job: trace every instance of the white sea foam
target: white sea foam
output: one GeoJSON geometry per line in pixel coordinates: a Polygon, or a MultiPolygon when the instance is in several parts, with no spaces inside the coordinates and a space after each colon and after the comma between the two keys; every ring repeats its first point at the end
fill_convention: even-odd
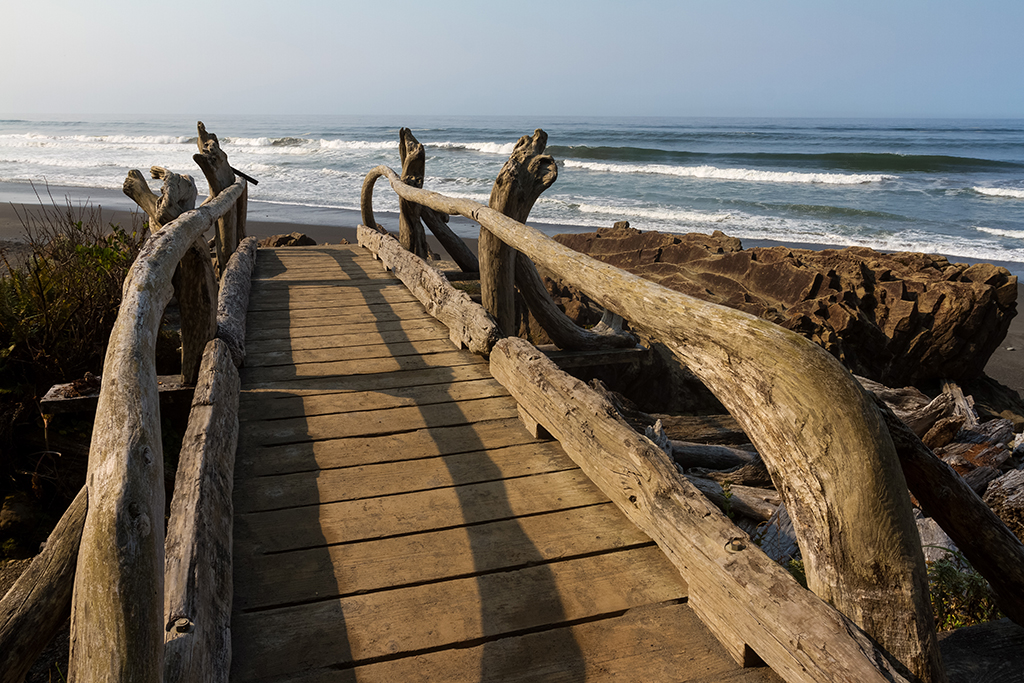
{"type": "Polygon", "coordinates": [[[1020,239],[1024,239],[1024,230],[1010,230],[984,227],[980,226],[976,226],[976,230],[992,235],[1020,239]]]}
{"type": "Polygon", "coordinates": [[[675,209],[632,207],[613,207],[583,203],[576,206],[582,214],[596,214],[614,218],[618,220],[627,219],[643,219],[660,222],[668,222],[694,224],[719,223],[733,218],[733,214],[722,212],[706,212],[675,209]]]}
{"type": "Polygon", "coordinates": [[[632,174],[652,174],[707,179],[754,182],[821,184],[843,185],[862,184],[896,179],[898,176],[883,174],[855,174],[809,173],[766,171],[737,168],[719,168],[711,166],[675,166],[660,164],[611,164],[566,160],[563,165],[567,168],[577,168],[598,172],[632,174]]]}
{"type": "Polygon", "coordinates": [[[516,143],[478,142],[471,143],[455,142],[438,142],[434,143],[426,143],[425,146],[441,149],[462,149],[506,156],[510,155],[514,150],[516,143]]]}
{"type": "Polygon", "coordinates": [[[398,141],[359,141],[337,140],[320,140],[320,147],[324,149],[339,150],[389,150],[398,149],[399,145],[398,141]]]}
{"type": "Polygon", "coordinates": [[[1010,198],[1019,199],[1024,199],[1024,189],[1000,188],[974,187],[973,190],[978,193],[985,196],[1010,198]]]}

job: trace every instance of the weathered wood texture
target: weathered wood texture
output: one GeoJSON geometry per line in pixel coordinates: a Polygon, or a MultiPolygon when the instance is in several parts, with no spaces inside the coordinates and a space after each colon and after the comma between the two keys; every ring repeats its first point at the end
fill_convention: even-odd
{"type": "Polygon", "coordinates": [[[164,608],[165,626],[165,681],[228,681],[231,661],[232,538],[233,520],[232,493],[233,467],[237,443],[239,378],[226,342],[216,339],[208,342],[179,459],[166,539],[164,608]]]}
{"type": "MultiPolygon", "coordinates": [[[[694,616],[686,602],[687,586],[664,555],[606,499],[555,443],[535,440],[518,424],[516,403],[488,373],[486,363],[466,351],[409,352],[416,344],[402,334],[426,325],[445,334],[440,323],[404,304],[381,299],[380,265],[363,249],[339,246],[259,251],[249,318],[250,345],[273,342],[275,355],[294,343],[308,344],[318,315],[331,317],[335,310],[365,308],[357,342],[368,362],[392,348],[401,349],[404,366],[360,374],[358,364],[298,363],[251,353],[242,372],[241,424],[235,490],[235,609],[232,627],[234,679],[413,681],[608,680],[624,675],[640,681],[780,681],[765,667],[742,672],[694,616]],[[286,299],[294,303],[290,319],[303,324],[266,329],[255,314],[286,299]],[[278,371],[273,390],[249,381],[267,369],[262,362],[274,363],[278,371]],[[315,278],[335,283],[312,298],[299,295],[315,278]],[[416,316],[413,326],[392,320],[407,314],[416,316]],[[433,365],[434,356],[449,358],[447,366],[433,365]]],[[[353,336],[335,333],[319,339],[317,350],[333,355],[330,344],[353,344],[353,336]]]]}
{"type": "MultiPolygon", "coordinates": [[[[403,200],[399,200],[399,241],[404,249],[422,259],[427,259],[428,249],[425,234],[420,219],[420,210],[417,204],[403,200]]],[[[425,151],[423,145],[416,140],[409,129],[402,127],[400,131],[399,149],[402,167],[401,177],[403,182],[413,187],[422,188],[425,174],[425,151]]]]}
{"type": "Polygon", "coordinates": [[[71,624],[70,681],[159,681],[163,674],[164,477],[155,361],[155,342],[164,308],[171,295],[171,275],[187,249],[219,216],[232,210],[243,188],[242,181],[199,209],[184,214],[147,240],[126,279],[122,303],[109,342],[91,445],[87,479],[89,504],[77,562],[71,624]]]}
{"type": "Polygon", "coordinates": [[[421,218],[426,226],[431,230],[442,246],[464,273],[478,274],[480,270],[479,260],[476,254],[468,247],[464,241],[447,226],[448,215],[436,212],[428,207],[420,207],[421,218]]]}
{"type": "MultiPolygon", "coordinates": [[[[235,182],[235,172],[230,166],[226,154],[221,150],[217,136],[207,131],[202,121],[197,123],[198,134],[197,144],[200,151],[192,157],[206,177],[210,191],[210,196],[207,201],[217,196],[235,182]]],[[[238,242],[243,235],[239,231],[239,215],[237,211],[224,213],[217,221],[217,229],[215,241],[217,268],[218,273],[222,274],[231,255],[237,247],[238,242]]],[[[247,204],[247,191],[243,184],[243,189],[240,199],[245,198],[243,205],[247,204]]]]}
{"type": "Polygon", "coordinates": [[[815,593],[855,621],[924,680],[943,681],[930,609],[925,568],[903,476],[890,438],[871,400],[834,358],[805,338],[747,314],[688,297],[565,248],[538,231],[469,200],[455,199],[403,185],[393,170],[379,166],[368,174],[364,187],[383,174],[402,198],[475,220],[503,242],[529,255],[533,261],[580,289],[601,306],[628,319],[632,327],[663,341],[718,397],[751,438],[776,481],[800,537],[809,584],[815,593]]]}
{"type": "Polygon", "coordinates": [[[526,410],[558,438],[570,456],[623,512],[657,542],[690,584],[690,603],[739,662],[751,662],[755,653],[788,681],[881,681],[906,680],[892,669],[883,655],[847,618],[802,588],[785,571],[756,548],[741,532],[680,475],[665,453],[622,421],[612,405],[584,384],[562,372],[527,342],[511,337],[498,342],[491,356],[491,370],[526,410]]]}
{"type": "MultiPolygon", "coordinates": [[[[205,241],[199,236],[180,261],[172,282],[180,308],[182,353],[182,377],[186,384],[195,384],[205,344],[216,332],[216,313],[217,283],[205,241]]],[[[150,217],[150,230],[154,233],[184,213],[194,208],[197,192],[191,177],[174,173],[155,165],[151,170],[152,177],[163,181],[161,193],[158,197],[149,188],[142,174],[136,170],[130,171],[123,185],[123,192],[133,199],[150,217]]]]}
{"type": "Polygon", "coordinates": [[[500,337],[500,332],[494,321],[481,306],[473,302],[465,292],[456,289],[437,271],[426,264],[422,259],[403,249],[393,237],[360,225],[358,232],[359,245],[368,249],[402,280],[409,289],[426,308],[429,313],[449,328],[451,341],[476,353],[486,355],[500,337]]]}
{"type": "Polygon", "coordinates": [[[1000,609],[1018,624],[1024,625],[1024,545],[991,509],[949,465],[938,458],[922,442],[880,399],[876,398],[894,442],[908,485],[926,513],[936,520],[974,567],[989,581],[996,593],[1000,609]]]}
{"type": "Polygon", "coordinates": [[[235,367],[241,367],[245,357],[245,341],[246,313],[250,297],[251,283],[251,276],[255,263],[257,240],[254,236],[242,240],[230,259],[221,279],[217,305],[217,338],[221,339],[228,345],[235,367]]]}
{"type": "Polygon", "coordinates": [[[0,683],[21,683],[43,650],[64,623],[70,612],[75,567],[88,503],[87,490],[83,487],[66,511],[48,538],[45,549],[33,559],[28,568],[0,600],[0,683]]]}

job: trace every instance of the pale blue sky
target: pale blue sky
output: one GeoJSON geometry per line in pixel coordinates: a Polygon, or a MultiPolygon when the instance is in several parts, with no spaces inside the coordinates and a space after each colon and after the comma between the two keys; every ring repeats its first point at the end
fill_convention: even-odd
{"type": "Polygon", "coordinates": [[[389,1],[249,0],[245,2],[117,0],[0,0],[0,113],[180,113],[200,110],[214,114],[459,114],[576,115],[1024,117],[1024,3],[1019,0],[858,0],[780,0],[471,2],[456,0],[389,1]]]}

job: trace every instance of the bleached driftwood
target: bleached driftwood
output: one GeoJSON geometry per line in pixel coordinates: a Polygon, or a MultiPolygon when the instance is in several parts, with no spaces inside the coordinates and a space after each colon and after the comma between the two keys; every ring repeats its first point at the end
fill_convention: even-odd
{"type": "Polygon", "coordinates": [[[420,207],[420,216],[423,222],[431,231],[451,257],[463,272],[479,274],[480,267],[478,258],[462,239],[455,234],[447,224],[447,215],[435,211],[427,207],[420,207]]]}
{"type": "MultiPolygon", "coordinates": [[[[190,247],[182,259],[172,280],[178,300],[181,320],[182,376],[184,384],[194,384],[199,370],[203,349],[216,330],[216,313],[217,283],[205,241],[200,235],[190,247]]],[[[150,217],[150,231],[155,232],[194,207],[197,194],[194,182],[190,176],[177,174],[155,165],[151,170],[152,177],[163,181],[160,196],[153,193],[141,173],[136,170],[130,171],[123,185],[123,192],[133,199],[150,217]]]]}
{"type": "MultiPolygon", "coordinates": [[[[227,156],[220,147],[217,136],[207,131],[203,122],[197,122],[198,136],[197,143],[200,153],[193,155],[193,159],[199,166],[207,180],[210,191],[208,202],[235,182],[235,173],[229,164],[227,156]]],[[[223,273],[229,258],[236,248],[239,240],[245,235],[239,231],[238,211],[233,211],[224,214],[217,222],[217,235],[215,243],[218,273],[223,273]]],[[[243,183],[243,197],[247,197],[243,183]]]]}
{"type": "Polygon", "coordinates": [[[899,418],[905,422],[918,436],[923,436],[938,421],[951,415],[955,408],[951,394],[944,393],[931,400],[919,390],[913,387],[891,388],[863,377],[856,376],[857,380],[865,390],[873,393],[885,402],[899,418]]]}
{"type": "Polygon", "coordinates": [[[698,490],[706,496],[721,509],[732,511],[759,521],[765,521],[771,518],[781,504],[781,496],[777,491],[738,485],[730,485],[727,492],[719,482],[708,479],[685,474],[688,481],[698,490]]]}
{"type": "MultiPolygon", "coordinates": [[[[420,219],[420,210],[417,204],[399,199],[399,241],[403,248],[421,258],[426,259],[428,252],[425,234],[420,219]]],[[[416,140],[409,129],[402,127],[400,131],[399,151],[402,164],[401,181],[413,187],[422,188],[424,180],[425,166],[425,151],[423,145],[416,140]]]]}
{"type": "Polygon", "coordinates": [[[832,356],[802,336],[754,316],[689,297],[568,249],[538,231],[469,200],[455,199],[403,185],[392,170],[379,166],[368,174],[364,188],[383,174],[399,196],[446,213],[470,217],[511,247],[528,254],[535,263],[564,279],[606,309],[628,318],[632,326],[658,339],[700,377],[744,428],[771,472],[797,528],[810,589],[851,618],[924,681],[944,681],[933,627],[924,561],[903,476],[889,435],[868,395],[832,356]]]}
{"type": "Polygon", "coordinates": [[[70,611],[76,561],[88,504],[87,489],[83,487],[49,536],[44,550],[38,554],[0,601],[0,683],[22,683],[27,673],[46,646],[64,623],[70,611]]]}
{"type": "Polygon", "coordinates": [[[1024,625],[1024,545],[991,509],[949,465],[938,458],[881,400],[876,398],[895,445],[908,485],[927,515],[933,518],[949,536],[978,572],[987,579],[996,593],[1001,610],[1018,624],[1024,625]]]}
{"type": "Polygon", "coordinates": [[[163,311],[171,295],[171,278],[175,268],[191,244],[221,216],[232,210],[245,185],[241,180],[199,209],[185,213],[146,242],[126,278],[122,302],[111,334],[104,363],[103,381],[94,425],[87,476],[89,503],[77,562],[71,621],[70,679],[81,681],[159,681],[163,674],[164,473],[155,364],[155,341],[163,311]]]}
{"type": "Polygon", "coordinates": [[[670,440],[672,458],[678,465],[686,469],[694,467],[713,469],[725,469],[745,465],[755,461],[759,458],[756,453],[746,450],[722,445],[706,444],[700,444],[675,440],[670,440]]]}
{"type": "Polygon", "coordinates": [[[166,538],[164,611],[165,625],[165,682],[172,683],[192,681],[227,682],[230,670],[231,654],[230,624],[233,589],[232,548],[233,507],[231,498],[234,460],[238,434],[239,377],[227,345],[216,338],[207,345],[179,460],[166,538]]]}
{"type": "Polygon", "coordinates": [[[495,323],[482,307],[471,300],[465,292],[456,289],[437,271],[426,264],[422,259],[403,249],[393,237],[362,225],[357,230],[359,245],[368,249],[390,269],[424,305],[429,313],[448,327],[452,342],[475,353],[487,355],[502,334],[495,323]]]}
{"type": "Polygon", "coordinates": [[[255,263],[258,240],[254,237],[247,237],[240,242],[238,248],[232,255],[222,277],[217,305],[217,330],[216,337],[227,342],[235,367],[241,367],[245,356],[245,341],[246,315],[251,289],[251,278],[255,263]]]}
{"type": "Polygon", "coordinates": [[[491,371],[529,414],[540,421],[560,442],[568,454],[635,524],[655,540],[689,583],[689,603],[738,662],[749,663],[756,654],[786,680],[794,682],[857,681],[861,683],[908,680],[892,669],[885,656],[851,621],[812,594],[802,589],[786,571],[763,554],[756,546],[678,472],[666,454],[620,419],[612,405],[584,384],[561,371],[532,346],[518,338],[500,340],[491,354],[491,371]]]}

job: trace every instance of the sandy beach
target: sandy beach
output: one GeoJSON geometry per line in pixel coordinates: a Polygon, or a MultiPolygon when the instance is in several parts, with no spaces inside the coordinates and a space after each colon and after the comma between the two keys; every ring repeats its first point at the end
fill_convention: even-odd
{"type": "MultiPolygon", "coordinates": [[[[296,232],[304,233],[320,244],[340,243],[344,240],[355,244],[358,213],[351,211],[324,212],[325,219],[318,224],[297,223],[259,219],[259,211],[250,206],[250,213],[247,225],[248,234],[261,238],[296,232]],[[349,221],[351,225],[337,225],[343,221],[349,221]]],[[[1012,322],[1006,338],[990,359],[985,369],[986,374],[1024,396],[1024,316],[1018,315],[1012,322]]],[[[42,209],[39,203],[5,201],[0,204],[0,247],[15,247],[25,241],[24,217],[31,215],[39,216],[42,209]]],[[[103,207],[101,215],[104,222],[128,226],[134,221],[141,225],[143,217],[140,211],[121,208],[131,202],[125,198],[119,198],[113,191],[89,190],[87,201],[96,207],[103,207]],[[118,208],[107,209],[110,204],[118,208]]],[[[390,229],[397,232],[397,216],[380,213],[375,218],[390,229]]],[[[51,188],[52,197],[77,196],[85,191],[62,188],[51,188]]],[[[431,235],[428,239],[432,249],[443,257],[447,256],[437,241],[431,235]]],[[[744,240],[744,246],[775,246],[776,242],[744,240]]],[[[1020,264],[998,263],[1021,277],[1020,264]]],[[[826,245],[788,244],[789,247],[819,249],[830,248],[826,245]]],[[[1018,285],[1018,302],[1024,302],[1024,285],[1018,285]]],[[[950,257],[951,262],[977,262],[970,259],[950,257]]],[[[471,247],[475,250],[477,240],[467,239],[471,247]]],[[[565,231],[581,231],[577,228],[567,227],[565,231]]],[[[73,199],[73,206],[78,207],[79,203],[73,199]]],[[[58,201],[57,208],[64,208],[58,201]]]]}

